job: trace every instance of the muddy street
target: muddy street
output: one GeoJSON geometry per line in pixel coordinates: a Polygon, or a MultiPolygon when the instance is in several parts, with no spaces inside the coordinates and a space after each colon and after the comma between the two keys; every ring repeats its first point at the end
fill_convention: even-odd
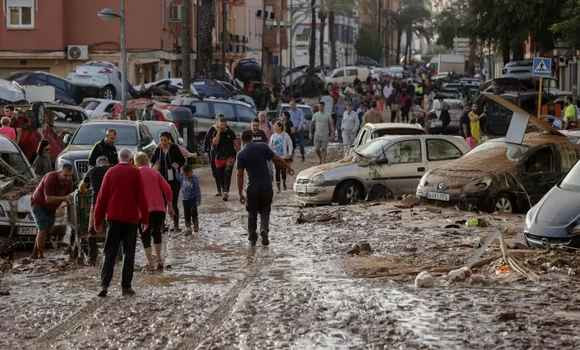
{"type": "Polygon", "coordinates": [[[249,248],[244,227],[247,217],[235,194],[229,203],[216,199],[208,172],[204,169],[197,171],[203,180],[204,197],[200,213],[201,233],[192,237],[176,234],[169,235],[168,262],[172,267],[161,273],[139,271],[144,264],[142,248],[138,248],[135,298],[121,297],[118,265],[108,298],[98,299],[98,271],[91,267],[80,267],[69,263],[63,254],[53,250],[45,261],[35,262],[20,258],[2,281],[2,287],[9,289],[10,295],[0,297],[0,348],[7,349],[321,349],[349,348],[356,349],[574,349],[579,347],[580,310],[576,293],[579,283],[576,273],[577,260],[574,253],[530,251],[519,245],[517,232],[524,218],[519,216],[479,216],[478,227],[465,227],[475,214],[415,204],[408,201],[357,205],[298,208],[290,191],[276,196],[273,210],[270,247],[249,248]],[[503,265],[498,241],[491,239],[505,227],[507,244],[512,254],[540,279],[533,282],[503,265]],[[434,280],[431,288],[415,288],[415,277],[422,271],[430,271],[434,280]],[[449,279],[446,272],[471,263],[470,276],[449,279]]]}

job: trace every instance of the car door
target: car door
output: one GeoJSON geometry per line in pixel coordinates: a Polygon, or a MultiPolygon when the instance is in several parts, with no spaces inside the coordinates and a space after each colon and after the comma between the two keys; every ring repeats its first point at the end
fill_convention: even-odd
{"type": "Polygon", "coordinates": [[[205,135],[210,128],[214,123],[214,113],[210,109],[210,105],[208,102],[194,101],[190,105],[186,106],[190,109],[194,119],[194,127],[197,134],[205,135]]]}
{"type": "Polygon", "coordinates": [[[156,146],[154,139],[148,128],[144,124],[139,124],[139,140],[138,149],[146,154],[150,157],[152,156],[155,150],[156,146]]]}
{"type": "Polygon", "coordinates": [[[411,139],[402,141],[386,146],[382,155],[379,155],[375,162],[378,168],[376,172],[378,177],[373,180],[378,180],[383,183],[395,195],[402,194],[415,193],[418,184],[426,169],[423,153],[422,143],[420,139],[411,139]]]}
{"type": "Polygon", "coordinates": [[[520,163],[518,169],[518,179],[526,190],[528,196],[533,205],[536,203],[561,179],[561,173],[559,170],[561,166],[560,161],[560,156],[555,151],[556,149],[554,145],[544,145],[533,149],[526,155],[520,163]]]}
{"type": "Polygon", "coordinates": [[[427,170],[432,169],[445,164],[452,160],[460,158],[463,154],[461,150],[451,142],[444,139],[434,138],[428,138],[424,139],[426,152],[427,170]]]}
{"type": "Polygon", "coordinates": [[[343,82],[350,83],[348,84],[353,83],[358,76],[358,69],[354,68],[350,68],[346,70],[346,74],[345,81],[343,82]]]}

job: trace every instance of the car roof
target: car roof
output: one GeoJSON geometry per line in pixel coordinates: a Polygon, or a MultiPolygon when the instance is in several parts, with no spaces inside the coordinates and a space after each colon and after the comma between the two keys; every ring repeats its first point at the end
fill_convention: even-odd
{"type": "Polygon", "coordinates": [[[178,96],[171,101],[174,101],[179,99],[184,100],[191,100],[191,102],[206,102],[210,101],[213,102],[228,103],[241,105],[247,107],[252,108],[252,106],[242,101],[229,99],[225,99],[209,97],[206,97],[202,99],[196,97],[182,96],[178,96]]]}
{"type": "Polygon", "coordinates": [[[108,120],[94,120],[88,121],[82,124],[81,123],[81,127],[85,125],[104,124],[117,125],[121,125],[136,126],[144,122],[140,121],[126,120],[112,120],[106,119],[108,120]]]}
{"type": "MultiPolygon", "coordinates": [[[[308,108],[312,109],[313,108],[309,105],[305,104],[296,104],[296,107],[303,108],[308,108]]],[[[287,103],[282,103],[281,106],[281,108],[288,107],[291,105],[287,103]]]]}
{"type": "Polygon", "coordinates": [[[375,142],[379,140],[387,141],[392,143],[400,141],[429,138],[430,139],[441,139],[446,140],[451,142],[455,141],[459,142],[462,138],[460,136],[448,135],[443,135],[421,134],[415,135],[387,135],[383,136],[371,141],[371,142],[375,142]]]}
{"type": "Polygon", "coordinates": [[[390,128],[397,129],[404,128],[424,131],[424,129],[421,125],[417,124],[399,123],[368,123],[364,126],[373,130],[384,129],[392,129],[390,128]]]}
{"type": "Polygon", "coordinates": [[[1,135],[0,136],[0,152],[19,153],[20,153],[18,148],[14,142],[7,138],[1,135]]]}
{"type": "Polygon", "coordinates": [[[174,123],[167,121],[148,121],[150,120],[141,122],[145,125],[164,126],[171,127],[175,125],[174,123]]]}

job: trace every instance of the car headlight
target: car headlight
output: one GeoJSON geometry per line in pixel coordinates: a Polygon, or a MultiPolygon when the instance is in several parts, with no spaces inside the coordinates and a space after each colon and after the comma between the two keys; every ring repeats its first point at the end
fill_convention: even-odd
{"type": "Polygon", "coordinates": [[[315,176],[314,176],[311,181],[313,185],[318,186],[322,185],[325,181],[325,179],[324,175],[320,174],[315,176]]]}
{"type": "Polygon", "coordinates": [[[56,162],[56,170],[62,170],[63,166],[66,164],[73,165],[73,162],[70,160],[62,158],[58,158],[56,162]]]}
{"type": "Polygon", "coordinates": [[[532,226],[534,217],[535,207],[532,207],[527,213],[526,217],[525,218],[525,229],[529,229],[532,226]]]}
{"type": "Polygon", "coordinates": [[[491,185],[493,181],[492,177],[487,176],[486,177],[480,178],[473,181],[465,186],[465,192],[479,192],[487,190],[491,185]]]}

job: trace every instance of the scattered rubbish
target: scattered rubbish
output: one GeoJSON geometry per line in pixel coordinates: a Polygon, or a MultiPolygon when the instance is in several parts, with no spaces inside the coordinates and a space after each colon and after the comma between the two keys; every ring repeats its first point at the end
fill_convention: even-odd
{"type": "Polygon", "coordinates": [[[428,207],[427,208],[426,206],[425,211],[430,212],[436,214],[441,214],[442,212],[442,210],[438,208],[428,207]]]}
{"type": "Polygon", "coordinates": [[[496,275],[506,274],[511,272],[510,266],[505,263],[503,263],[500,267],[496,269],[496,275]]]}
{"type": "Polygon", "coordinates": [[[403,209],[410,209],[414,207],[420,203],[420,201],[416,196],[410,195],[405,195],[398,204],[395,205],[396,208],[403,209]]]}
{"type": "Polygon", "coordinates": [[[434,286],[434,278],[429,271],[422,271],[416,276],[415,281],[415,287],[418,288],[430,288],[434,286]]]}
{"type": "Polygon", "coordinates": [[[467,267],[463,267],[458,269],[450,271],[447,276],[447,280],[450,282],[458,282],[466,280],[471,274],[471,270],[467,267]]]}
{"type": "Polygon", "coordinates": [[[489,227],[489,223],[484,219],[475,217],[471,217],[465,222],[465,226],[469,228],[477,227],[484,228],[489,227]]]}
{"type": "Polygon", "coordinates": [[[299,212],[298,218],[296,219],[296,223],[298,224],[311,223],[321,223],[334,221],[341,220],[341,219],[340,215],[335,215],[328,213],[316,214],[310,215],[306,215],[302,212],[299,212]]]}
{"type": "Polygon", "coordinates": [[[394,215],[399,214],[403,211],[397,209],[395,210],[391,210],[387,212],[387,215],[394,215]]]}
{"type": "Polygon", "coordinates": [[[347,254],[352,255],[368,255],[372,253],[372,250],[371,245],[367,242],[360,242],[362,243],[355,244],[347,253],[347,254]]]}
{"type": "Polygon", "coordinates": [[[447,229],[459,229],[460,227],[459,225],[455,224],[447,224],[449,225],[445,225],[444,228],[447,229]]]}
{"type": "Polygon", "coordinates": [[[517,315],[516,312],[506,312],[499,314],[496,319],[498,320],[496,321],[505,322],[512,321],[517,319],[517,315]]]}

